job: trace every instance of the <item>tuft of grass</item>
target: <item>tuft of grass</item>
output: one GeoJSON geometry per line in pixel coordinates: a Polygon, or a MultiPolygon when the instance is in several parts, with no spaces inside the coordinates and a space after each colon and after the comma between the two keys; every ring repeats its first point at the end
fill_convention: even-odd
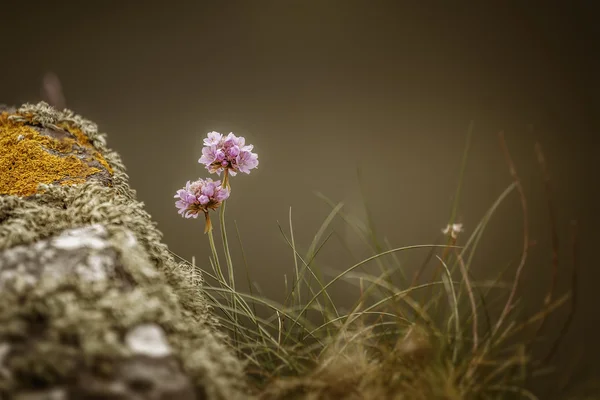
{"type": "MultiPolygon", "coordinates": [[[[446,244],[429,244],[392,247],[387,240],[381,240],[368,213],[367,225],[355,220],[344,212],[343,205],[318,194],[332,209],[304,253],[295,239],[291,208],[289,212],[289,234],[278,226],[293,256],[293,280],[285,283],[288,295],[282,304],[254,292],[249,274],[250,294],[236,290],[233,278],[233,265],[225,228],[224,206],[220,216],[223,246],[228,274],[223,273],[212,234],[210,238],[213,255],[209,262],[212,272],[182,259],[183,264],[205,277],[204,290],[224,331],[230,333],[231,345],[246,363],[246,370],[255,396],[263,400],[290,399],[449,399],[538,399],[531,389],[532,380],[547,375],[550,361],[571,323],[574,308],[577,271],[575,233],[572,240],[572,291],[561,295],[556,295],[557,263],[557,236],[553,206],[547,189],[553,248],[550,286],[541,309],[532,315],[520,314],[518,290],[530,247],[527,203],[517,170],[501,132],[500,142],[513,182],[500,194],[462,245],[461,238],[448,238],[446,244]],[[523,248],[518,257],[514,278],[508,281],[504,277],[512,262],[496,277],[475,279],[471,273],[473,259],[489,222],[502,202],[515,191],[520,198],[523,223],[523,248]],[[334,234],[331,225],[336,218],[345,221],[372,251],[372,255],[339,271],[333,271],[319,264],[318,253],[334,234]],[[548,315],[571,300],[571,311],[560,334],[542,359],[535,358],[533,348],[537,345],[548,315]],[[397,255],[418,249],[430,250],[409,284],[397,255]],[[344,282],[356,291],[356,302],[347,311],[338,306],[330,293],[331,286],[344,282]],[[422,282],[422,272],[429,261],[436,259],[439,268],[428,282],[422,282]],[[373,263],[378,267],[379,274],[370,273],[365,267],[373,263]],[[534,337],[523,337],[532,328],[534,337]],[[500,310],[499,317],[493,318],[494,310],[500,310]]],[[[449,222],[455,223],[472,130],[471,123],[449,222]]],[[[547,188],[549,176],[540,146],[535,147],[547,188]]],[[[241,247],[247,272],[247,259],[241,247]]]]}

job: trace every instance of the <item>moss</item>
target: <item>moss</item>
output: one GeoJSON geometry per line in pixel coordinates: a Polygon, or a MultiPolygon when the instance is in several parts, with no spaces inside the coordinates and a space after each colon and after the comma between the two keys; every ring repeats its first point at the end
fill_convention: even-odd
{"type": "Polygon", "coordinates": [[[87,138],[80,129],[64,124],[60,126],[65,134],[58,138],[43,134],[33,124],[31,115],[10,114],[5,112],[0,115],[0,194],[7,194],[25,196],[35,194],[39,184],[59,183],[63,185],[80,184],[90,176],[102,171],[89,162],[94,160],[111,174],[112,170],[99,152],[95,150],[87,138]],[[10,116],[16,116],[21,118],[15,119],[10,116]],[[83,153],[81,149],[88,150],[83,153]]]}
{"type": "MultiPolygon", "coordinates": [[[[4,127],[15,127],[33,137],[37,135],[26,124],[53,129],[67,126],[75,144],[66,140],[61,146],[89,144],[104,159],[111,171],[111,183],[96,179],[83,180],[81,176],[64,176],[64,183],[40,179],[36,191],[30,196],[13,194],[0,196],[0,251],[19,245],[31,244],[69,229],[98,223],[109,230],[114,248],[118,250],[123,267],[132,278],[135,286],[130,290],[117,287],[107,290],[94,289],[81,281],[65,282],[60,285],[39,285],[25,296],[14,296],[7,292],[0,292],[3,337],[29,337],[35,332],[44,332],[35,342],[39,344],[28,348],[13,368],[16,379],[11,385],[24,386],[38,380],[47,385],[65,383],[81,365],[77,357],[83,355],[86,363],[110,372],[111,360],[126,356],[120,339],[124,330],[140,322],[155,322],[164,329],[177,357],[181,361],[186,372],[210,399],[240,398],[243,385],[243,366],[225,344],[226,337],[215,329],[217,325],[204,296],[201,279],[191,282],[187,271],[175,260],[162,240],[162,235],[140,201],[135,200],[135,191],[129,187],[127,174],[118,154],[106,147],[105,135],[98,133],[96,125],[68,111],[57,111],[42,102],[36,105],[25,104],[16,113],[4,118],[4,127]],[[142,250],[138,252],[123,251],[123,233],[130,231],[142,250]],[[147,267],[156,272],[157,276],[147,273],[147,267]]],[[[2,136],[14,139],[14,131],[9,136],[4,130],[2,136]]]]}

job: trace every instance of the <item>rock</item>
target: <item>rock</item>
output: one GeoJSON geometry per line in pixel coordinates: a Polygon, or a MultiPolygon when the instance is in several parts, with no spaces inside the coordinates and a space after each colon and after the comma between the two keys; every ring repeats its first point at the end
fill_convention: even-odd
{"type": "Polygon", "coordinates": [[[217,325],[203,294],[201,280],[190,281],[187,265],[177,263],[161,240],[161,235],[128,184],[128,178],[118,154],[108,149],[104,135],[99,134],[95,125],[67,110],[58,112],[43,102],[13,110],[6,108],[0,114],[0,399],[70,400],[75,399],[246,399],[243,365],[234,355],[217,325]]]}

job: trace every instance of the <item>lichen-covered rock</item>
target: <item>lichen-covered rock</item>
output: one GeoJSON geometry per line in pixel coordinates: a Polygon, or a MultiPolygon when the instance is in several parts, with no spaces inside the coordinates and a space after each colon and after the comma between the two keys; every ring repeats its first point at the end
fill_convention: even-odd
{"type": "Polygon", "coordinates": [[[243,366],[225,343],[225,337],[218,332],[202,292],[201,283],[189,280],[189,272],[176,262],[161,240],[161,235],[128,185],[124,167],[118,155],[107,148],[104,135],[99,134],[95,125],[68,111],[59,112],[43,103],[0,112],[0,398],[29,399],[229,399],[244,398],[243,366]]]}
{"type": "Polygon", "coordinates": [[[57,183],[62,185],[82,183],[92,176],[110,186],[112,170],[102,155],[92,144],[81,128],[76,125],[56,119],[36,126],[36,113],[26,112],[22,114],[15,114],[3,113],[0,117],[0,129],[2,133],[0,137],[0,194],[30,195],[36,193],[39,185],[57,183]]]}

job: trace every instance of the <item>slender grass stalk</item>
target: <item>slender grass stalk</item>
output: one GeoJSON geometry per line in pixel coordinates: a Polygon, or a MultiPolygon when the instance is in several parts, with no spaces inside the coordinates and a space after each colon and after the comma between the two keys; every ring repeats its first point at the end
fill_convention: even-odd
{"type": "Polygon", "coordinates": [[[453,318],[449,319],[449,323],[454,318],[455,328],[456,340],[453,346],[453,354],[452,359],[453,363],[456,363],[459,349],[460,347],[460,338],[461,334],[460,329],[460,324],[458,306],[457,298],[455,289],[452,280],[452,276],[446,264],[443,259],[438,256],[436,256],[444,268],[447,275],[447,279],[443,280],[446,286],[448,286],[448,290],[450,297],[449,302],[452,306],[453,312],[453,318]]]}
{"type": "Polygon", "coordinates": [[[223,201],[220,211],[220,215],[221,233],[226,262],[229,278],[229,283],[232,288],[235,289],[235,284],[234,271],[230,252],[229,247],[225,223],[225,219],[224,214],[225,216],[226,201],[223,201]]]}
{"type": "MultiPolygon", "coordinates": [[[[502,203],[515,188],[516,184],[514,182],[506,188],[498,197],[492,205],[486,212],[468,239],[466,244],[462,248],[460,252],[458,253],[456,262],[450,270],[455,271],[458,260],[458,257],[463,258],[466,252],[470,250],[465,267],[466,271],[469,272],[471,263],[478,245],[491,218],[502,203]]],[[[458,296],[461,297],[462,291],[461,289],[458,296]]],[[[432,305],[437,303],[437,301],[429,303],[432,305]]]]}
{"type": "MultiPolygon", "coordinates": [[[[548,218],[550,226],[551,236],[551,275],[550,284],[545,298],[544,299],[544,305],[547,307],[552,300],[556,286],[558,277],[559,251],[559,239],[556,224],[556,214],[553,200],[551,180],[544,154],[539,143],[535,143],[535,150],[538,163],[542,173],[547,200],[548,218]]],[[[544,327],[546,321],[544,318],[540,323],[533,337],[537,337],[544,327]]]]}
{"type": "MultiPolygon", "coordinates": [[[[374,243],[377,243],[379,246],[377,239],[373,237],[373,233],[372,230],[358,222],[352,222],[351,220],[352,218],[347,214],[340,210],[338,213],[339,215],[346,224],[352,228],[366,246],[367,246],[377,254],[380,253],[374,243]]],[[[337,204],[331,200],[321,193],[316,191],[316,195],[327,203],[330,207],[335,208],[337,204]]],[[[376,258],[375,262],[381,272],[389,270],[385,267],[380,258],[376,258]]],[[[363,196],[363,204],[366,197],[363,196]]]]}
{"type": "Polygon", "coordinates": [[[468,271],[460,254],[456,250],[455,253],[459,264],[461,273],[463,278],[468,295],[471,307],[471,314],[473,319],[472,328],[473,343],[472,352],[474,354],[476,353],[479,344],[478,329],[478,315],[476,302],[468,271]]]}
{"type": "Polygon", "coordinates": [[[558,349],[560,344],[571,326],[574,316],[578,300],[578,291],[577,291],[579,267],[578,252],[578,227],[576,221],[571,221],[571,249],[572,261],[571,284],[571,305],[568,316],[561,329],[557,338],[548,353],[544,358],[544,362],[549,362],[555,354],[558,349]]]}
{"type": "MultiPolygon", "coordinates": [[[[294,290],[300,288],[303,281],[306,285],[310,295],[314,295],[315,293],[307,279],[304,275],[307,270],[315,279],[319,284],[321,288],[323,287],[322,278],[316,275],[316,272],[310,267],[310,263],[304,260],[304,259],[294,248],[293,244],[290,239],[287,238],[281,227],[280,228],[281,232],[288,245],[291,247],[295,254],[296,259],[300,259],[303,265],[303,267],[299,276],[300,281],[295,281],[284,303],[285,305],[289,298],[290,294],[294,292],[294,290]]],[[[337,309],[334,302],[327,291],[323,291],[323,295],[328,302],[330,304],[335,315],[338,315],[337,309]]],[[[326,310],[328,308],[323,308],[326,310]]]]}
{"type": "Polygon", "coordinates": [[[464,177],[466,170],[467,161],[473,134],[474,125],[474,121],[471,121],[469,124],[465,146],[463,153],[456,192],[454,198],[449,224],[451,225],[455,223],[458,211],[459,203],[461,192],[463,185],[464,177]]]}
{"type": "MultiPolygon", "coordinates": [[[[290,206],[289,213],[290,239],[290,243],[292,247],[294,259],[294,266],[295,276],[296,282],[300,282],[300,276],[298,264],[296,247],[294,237],[294,233],[292,221],[292,209],[290,206]]],[[[297,291],[295,295],[295,299],[300,305],[301,301],[301,292],[300,285],[297,285],[297,291]]],[[[294,304],[294,298],[293,301],[294,304]]]]}
{"type": "MultiPolygon", "coordinates": [[[[240,248],[244,265],[246,276],[248,286],[250,294],[254,296],[252,285],[253,287],[252,282],[250,277],[250,273],[248,265],[248,263],[245,251],[243,246],[239,229],[237,223],[237,221],[234,221],[234,222],[236,229],[236,234],[240,248]]],[[[256,309],[254,303],[253,305],[253,311],[256,316],[256,309]]]]}
{"type": "MultiPolygon", "coordinates": [[[[313,296],[309,302],[304,306],[302,311],[301,311],[300,315],[304,314],[305,312],[316,299],[332,285],[345,275],[345,273],[352,271],[357,268],[369,262],[385,255],[400,251],[404,251],[414,249],[431,247],[433,245],[414,245],[394,249],[380,253],[370,257],[352,266],[341,273],[329,282],[323,286],[323,288],[313,296]]],[[[295,319],[293,324],[297,323],[298,319],[295,319]]],[[[289,333],[287,334],[284,340],[285,341],[289,335],[289,333]]]]}
{"type": "MultiPolygon", "coordinates": [[[[302,278],[306,269],[310,269],[310,265],[312,264],[321,248],[326,242],[330,236],[329,234],[317,249],[317,247],[326,230],[337,215],[344,205],[343,203],[339,203],[329,214],[319,228],[310,245],[306,256],[307,262],[300,272],[300,277],[302,278]]],[[[323,278],[319,269],[318,268],[313,272],[320,286],[323,286],[323,278]]],[[[330,300],[329,304],[330,304],[335,314],[337,315],[337,311],[334,302],[330,300]]],[[[306,284],[310,286],[310,281],[306,284]]]]}
{"type": "MultiPolygon", "coordinates": [[[[471,121],[468,128],[465,146],[463,153],[456,191],[454,196],[450,218],[449,222],[449,226],[451,226],[455,223],[460,203],[460,197],[463,185],[464,177],[473,133],[474,121],[471,121]]],[[[453,246],[456,244],[456,238],[451,235],[447,237],[447,246],[453,246]]],[[[450,251],[450,247],[445,247],[442,259],[446,262],[450,251]]],[[[437,280],[440,273],[440,269],[439,266],[434,269],[434,273],[432,280],[437,280]]],[[[415,280],[419,278],[416,275],[415,280]]]]}
{"type": "MultiPolygon", "coordinates": [[[[364,185],[360,168],[357,168],[356,172],[361,196],[366,217],[366,220],[369,231],[369,236],[371,243],[372,247],[377,254],[383,252],[384,250],[379,241],[378,237],[371,211],[371,209],[368,205],[368,199],[366,195],[366,191],[364,185]]],[[[377,260],[377,262],[380,267],[381,272],[385,274],[386,270],[384,265],[381,260],[377,260]]],[[[386,276],[390,276],[387,273],[386,276]]]]}
{"type": "Polygon", "coordinates": [[[509,152],[504,137],[504,133],[500,132],[499,136],[500,142],[504,152],[511,176],[512,176],[520,196],[523,218],[523,249],[521,258],[515,276],[514,283],[504,308],[499,317],[492,333],[493,334],[499,329],[507,315],[511,311],[513,304],[512,304],[520,279],[521,274],[526,262],[529,248],[529,235],[528,212],[526,199],[519,176],[517,174],[516,169],[509,152]]]}
{"type": "MultiPolygon", "coordinates": [[[[407,285],[407,279],[405,271],[404,271],[402,263],[400,261],[397,256],[397,253],[392,253],[391,256],[395,266],[394,270],[399,272],[400,274],[401,281],[399,286],[404,287],[407,285]]],[[[386,246],[386,249],[389,250],[393,248],[393,247],[387,237],[383,239],[386,246]]]]}

